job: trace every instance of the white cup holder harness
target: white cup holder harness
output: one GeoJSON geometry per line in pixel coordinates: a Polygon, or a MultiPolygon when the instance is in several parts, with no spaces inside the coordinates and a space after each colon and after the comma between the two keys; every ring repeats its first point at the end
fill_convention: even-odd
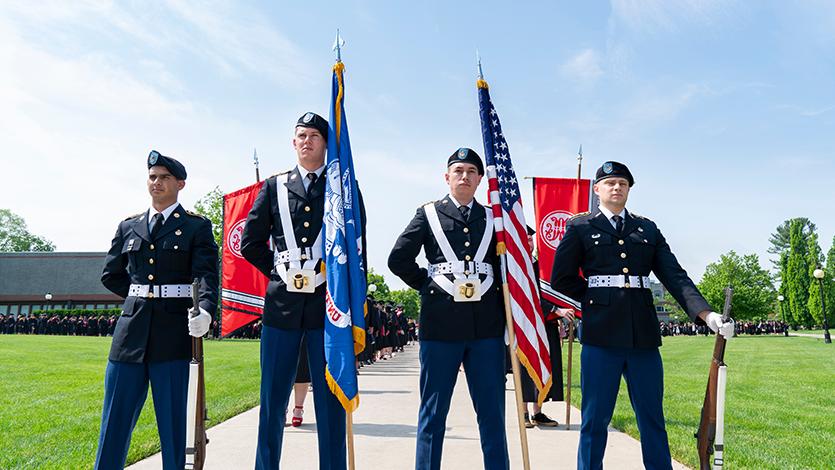
{"type": "MultiPolygon", "coordinates": [[[[274,253],[274,262],[275,270],[284,283],[288,283],[287,274],[289,269],[315,270],[322,259],[322,236],[323,230],[320,231],[312,247],[299,247],[296,240],[289,206],[289,195],[286,185],[290,172],[277,176],[276,180],[278,204],[282,230],[287,250],[279,251],[276,246],[274,253]]],[[[315,274],[314,287],[324,284],[326,280],[325,273],[320,272],[315,274]]]]}
{"type": "Polygon", "coordinates": [[[483,262],[490,244],[493,232],[493,215],[491,211],[486,211],[487,218],[484,233],[475,255],[472,261],[459,260],[452,248],[441,227],[437,212],[433,203],[429,203],[423,206],[429,225],[445,259],[443,263],[430,264],[427,268],[429,277],[441,288],[450,295],[455,296],[455,287],[453,282],[447,275],[451,275],[454,280],[466,280],[475,283],[480,283],[480,293],[486,293],[494,281],[493,268],[491,264],[483,262]],[[480,275],[485,276],[484,280],[480,280],[480,275]]]}

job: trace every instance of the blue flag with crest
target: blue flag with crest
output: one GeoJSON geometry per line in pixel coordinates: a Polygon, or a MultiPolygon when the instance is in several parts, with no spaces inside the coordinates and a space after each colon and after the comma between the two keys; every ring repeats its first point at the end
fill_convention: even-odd
{"type": "Polygon", "coordinates": [[[330,112],[327,159],[324,222],[325,237],[324,256],[327,281],[325,335],[326,378],[330,389],[339,400],[347,412],[353,412],[359,404],[359,396],[355,357],[365,346],[365,305],[367,282],[362,253],[362,231],[363,224],[344,108],[344,97],[343,64],[339,59],[333,68],[332,97],[330,112]]]}

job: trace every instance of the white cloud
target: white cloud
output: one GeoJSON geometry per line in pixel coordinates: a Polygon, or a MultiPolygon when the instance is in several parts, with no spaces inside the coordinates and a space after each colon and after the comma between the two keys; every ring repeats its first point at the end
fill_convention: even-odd
{"type": "Polygon", "coordinates": [[[680,25],[689,23],[704,24],[712,24],[730,18],[736,2],[725,0],[611,0],[612,13],[614,17],[634,30],[652,32],[660,30],[667,31],[675,31],[680,25]]]}
{"type": "Polygon", "coordinates": [[[600,65],[600,60],[595,50],[591,49],[585,49],[576,54],[562,65],[560,69],[562,74],[568,79],[582,83],[590,83],[594,81],[603,74],[603,70],[600,65]]]}

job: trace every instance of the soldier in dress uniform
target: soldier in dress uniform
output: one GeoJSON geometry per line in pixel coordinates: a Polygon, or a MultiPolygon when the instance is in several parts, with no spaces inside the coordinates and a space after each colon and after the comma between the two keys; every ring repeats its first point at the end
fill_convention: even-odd
{"type": "Polygon", "coordinates": [[[421,295],[420,324],[420,402],[415,469],[440,469],[446,420],[459,369],[462,363],[478,420],[484,469],[508,469],[509,465],[505,428],[504,328],[505,322],[492,213],[474,199],[475,192],[485,172],[481,158],[471,149],[461,148],[449,156],[445,178],[451,192],[441,199],[419,207],[414,217],[396,242],[388,260],[390,270],[421,295]],[[422,248],[425,252],[429,268],[420,268],[415,260],[422,248]]]}
{"type": "Polygon", "coordinates": [[[95,465],[95,469],[119,469],[124,467],[133,428],[145,401],[150,381],[162,453],[163,469],[182,469],[185,464],[187,388],[192,336],[201,337],[207,332],[218,298],[218,248],[213,238],[211,221],[185,209],[177,202],[178,193],[185,185],[186,171],[181,162],[153,151],[149,154],[147,187],[151,197],[151,208],[120,222],[105,262],[101,281],[107,289],[125,299],[113,336],[105,377],[105,389],[101,428],[95,465]],[[192,308],[192,280],[199,279],[199,313],[192,308]]]}
{"type": "Polygon", "coordinates": [[[578,459],[578,469],[601,469],[607,438],[607,428],[613,413],[621,377],[625,378],[640,432],[644,467],[652,469],[671,469],[671,460],[663,412],[663,372],[659,349],[661,339],[648,276],[652,271],[695,323],[708,326],[728,338],[733,334],[733,321],[723,323],[720,315],[713,311],[679,263],[654,221],[625,210],[628,195],[634,184],[633,176],[626,166],[617,162],[606,162],[597,170],[594,189],[601,203],[593,212],[576,215],[568,221],[565,234],[555,253],[551,283],[554,289],[582,303],[583,325],[580,340],[583,345],[581,356],[582,419],[578,459]]]}
{"type": "MultiPolygon", "coordinates": [[[[259,428],[256,455],[256,469],[275,469],[279,467],[283,437],[284,415],[296,374],[302,336],[306,339],[309,367],[314,393],[314,410],[316,419],[320,469],[342,469],[346,467],[346,419],[344,408],[328,388],[325,376],[324,331],[326,290],[322,246],[325,193],[325,157],[328,135],[328,122],[317,114],[310,112],[300,117],[296,124],[292,142],[297,155],[298,164],[292,169],[266,179],[249,213],[243,230],[241,251],[245,259],[268,277],[261,333],[261,375],[259,428]],[[272,239],[274,250],[267,245],[272,239]]],[[[365,221],[365,213],[361,208],[361,218],[365,221]]]]}

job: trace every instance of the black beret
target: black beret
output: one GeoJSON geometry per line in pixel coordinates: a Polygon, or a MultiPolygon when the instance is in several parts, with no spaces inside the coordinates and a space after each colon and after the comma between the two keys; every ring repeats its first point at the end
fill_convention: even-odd
{"type": "Polygon", "coordinates": [[[460,148],[450,156],[448,160],[448,167],[456,163],[470,163],[477,167],[479,175],[484,175],[484,167],[481,158],[474,150],[467,148],[460,148]]]}
{"type": "Polygon", "coordinates": [[[596,174],[595,183],[611,177],[619,177],[627,179],[630,187],[634,185],[634,179],[630,171],[624,164],[613,161],[607,161],[597,170],[596,174]]]}
{"type": "Polygon", "coordinates": [[[185,167],[180,162],[173,158],[162,155],[157,150],[152,150],[148,157],[148,167],[149,169],[154,166],[162,166],[168,169],[171,174],[178,180],[186,180],[187,174],[185,167]]]}
{"type": "Polygon", "coordinates": [[[302,127],[317,129],[327,142],[329,125],[327,120],[315,113],[311,112],[307,112],[298,119],[296,127],[302,127]]]}

